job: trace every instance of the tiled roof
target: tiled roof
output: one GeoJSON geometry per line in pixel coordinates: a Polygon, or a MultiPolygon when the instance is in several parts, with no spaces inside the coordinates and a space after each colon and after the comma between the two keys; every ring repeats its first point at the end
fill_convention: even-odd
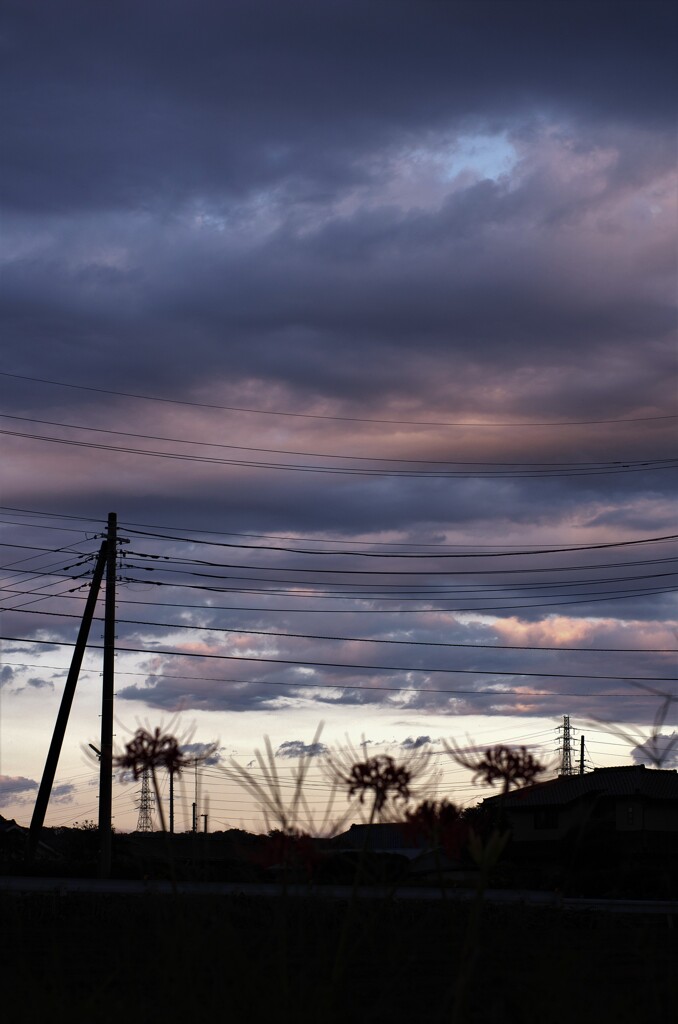
{"type": "MultiPolygon", "coordinates": [[[[678,800],[678,774],[677,770],[647,769],[643,764],[619,767],[601,768],[581,775],[563,776],[514,792],[503,798],[504,806],[515,808],[565,804],[590,795],[630,797],[636,795],[655,800],[678,800]]],[[[500,802],[502,797],[494,797],[485,802],[490,804],[500,802]]]]}

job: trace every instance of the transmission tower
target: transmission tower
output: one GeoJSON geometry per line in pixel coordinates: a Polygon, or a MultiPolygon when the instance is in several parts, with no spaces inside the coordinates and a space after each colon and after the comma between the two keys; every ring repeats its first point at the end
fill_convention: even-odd
{"type": "Polygon", "coordinates": [[[560,776],[569,776],[577,774],[573,765],[572,748],[573,731],[570,724],[570,718],[566,714],[563,718],[563,724],[557,728],[557,732],[563,736],[559,735],[559,744],[558,751],[561,756],[560,776]]]}
{"type": "Polygon", "coordinates": [[[139,801],[139,811],[137,825],[137,832],[153,832],[152,816],[154,804],[153,795],[151,791],[149,770],[147,768],[142,774],[142,784],[139,801]]]}

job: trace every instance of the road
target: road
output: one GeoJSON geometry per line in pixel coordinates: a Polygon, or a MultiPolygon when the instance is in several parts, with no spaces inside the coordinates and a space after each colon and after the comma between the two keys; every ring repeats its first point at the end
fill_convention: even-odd
{"type": "MultiPolygon", "coordinates": [[[[194,896],[238,896],[268,898],[279,896],[283,888],[277,883],[179,882],[174,886],[170,881],[78,878],[54,878],[6,876],[0,878],[0,893],[26,894],[33,893],[48,893],[65,896],[69,894],[171,895],[175,893],[194,896]]],[[[678,900],[603,899],[576,897],[565,897],[558,893],[533,890],[502,890],[490,889],[485,892],[484,899],[487,903],[563,909],[574,911],[604,911],[628,914],[651,914],[678,915],[678,900]]],[[[359,888],[358,895],[360,899],[391,899],[426,902],[439,901],[444,897],[440,890],[435,888],[403,887],[393,888],[371,886],[359,888]]],[[[313,886],[295,884],[286,887],[288,897],[343,900],[350,901],[353,889],[349,886],[313,886]]],[[[444,898],[453,901],[468,901],[474,899],[475,891],[470,889],[446,890],[444,898]]]]}

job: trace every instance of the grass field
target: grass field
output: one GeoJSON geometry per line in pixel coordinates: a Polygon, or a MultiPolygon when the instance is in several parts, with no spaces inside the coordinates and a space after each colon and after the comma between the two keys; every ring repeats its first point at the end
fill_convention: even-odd
{"type": "Polygon", "coordinates": [[[665,917],[631,917],[516,907],[483,906],[474,925],[472,905],[359,901],[349,913],[349,904],[315,899],[288,899],[283,892],[276,898],[168,896],[2,895],[0,905],[4,1005],[14,1007],[14,1018],[28,1023],[49,1019],[98,1022],[219,1018],[240,1024],[258,1021],[296,1022],[333,1021],[381,1022],[420,1021],[488,1022],[633,1024],[674,1019],[678,993],[675,922],[665,917]]]}

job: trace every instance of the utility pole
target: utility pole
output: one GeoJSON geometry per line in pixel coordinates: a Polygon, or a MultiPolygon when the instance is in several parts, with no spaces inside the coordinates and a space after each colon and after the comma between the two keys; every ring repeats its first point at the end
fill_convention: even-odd
{"type": "Polygon", "coordinates": [[[585,758],[585,738],[583,733],[580,738],[580,752],[579,771],[579,775],[584,774],[585,758]]]}
{"type": "Polygon", "coordinates": [[[199,760],[196,756],[194,763],[195,782],[194,780],[195,788],[194,794],[195,796],[193,806],[193,831],[198,832],[198,778],[199,780],[198,771],[199,760]]]}
{"type": "Polygon", "coordinates": [[[169,773],[169,830],[170,834],[174,834],[174,771],[170,766],[169,773]]]}
{"type": "Polygon", "coordinates": [[[107,558],[107,540],[101,543],[92,579],[65,686],[32,817],[29,830],[28,851],[28,860],[32,859],[42,830],[47,807],[53,784],[59,757],[77,684],[107,558]]]}
{"type": "Polygon", "coordinates": [[[100,850],[99,873],[101,879],[110,877],[111,861],[112,774],[114,675],[115,649],[115,587],[117,568],[117,515],[109,512],[107,525],[106,578],[102,696],[100,760],[99,811],[99,830],[100,850]]]}

